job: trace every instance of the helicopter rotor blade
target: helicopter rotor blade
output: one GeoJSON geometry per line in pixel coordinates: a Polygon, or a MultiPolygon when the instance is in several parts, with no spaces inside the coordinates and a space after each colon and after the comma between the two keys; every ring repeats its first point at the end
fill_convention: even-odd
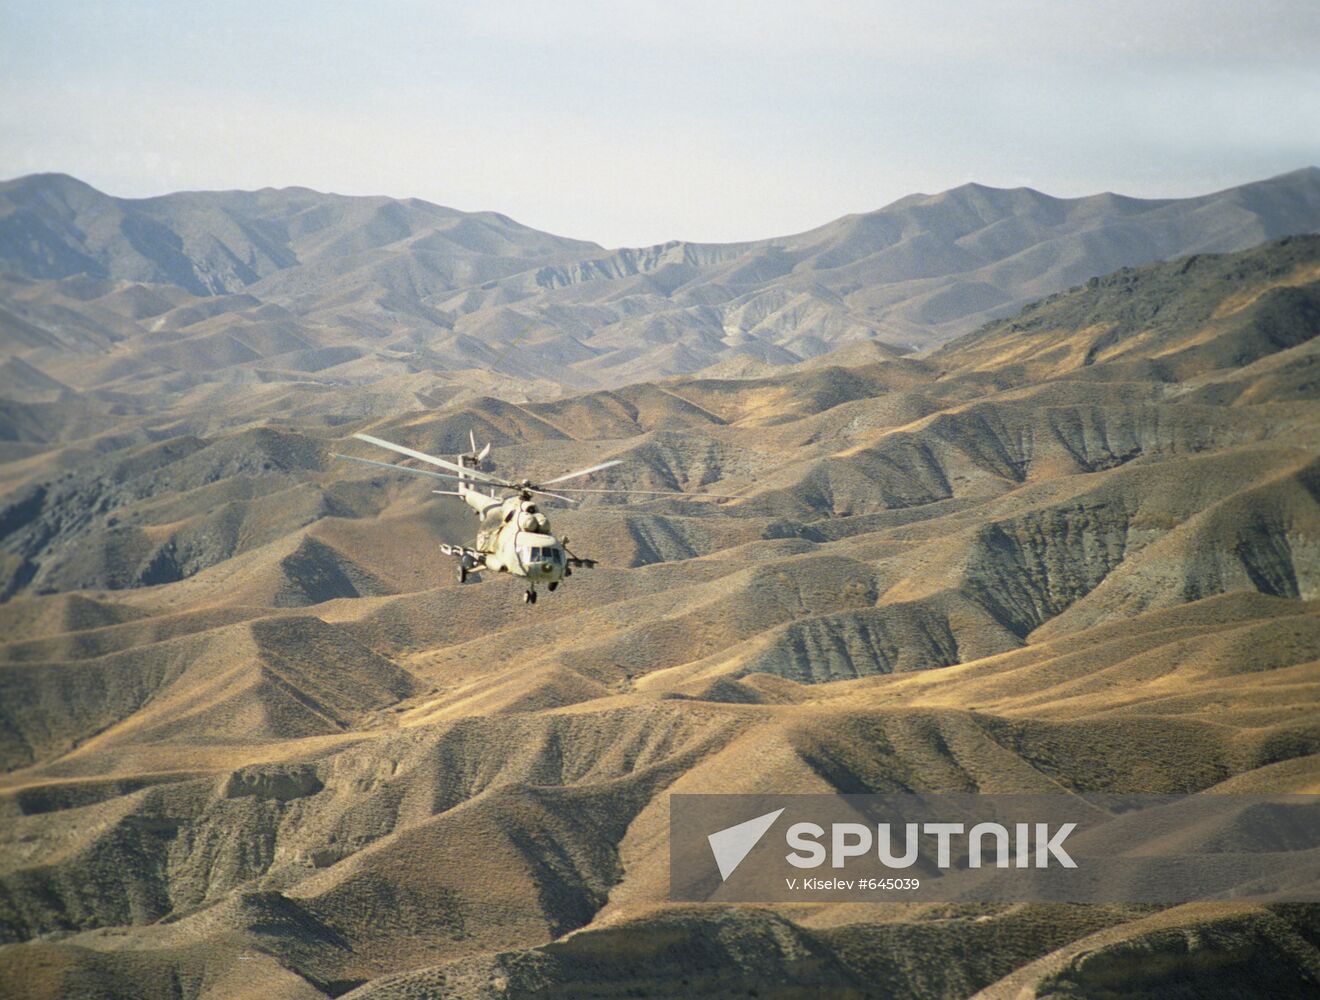
{"type": "Polygon", "coordinates": [[[461,473],[475,480],[498,485],[508,485],[483,472],[452,463],[446,460],[362,433],[355,433],[354,438],[442,468],[461,473]]]}
{"type": "MultiPolygon", "coordinates": [[[[331,457],[352,461],[385,469],[434,478],[449,480],[465,481],[466,477],[452,474],[434,472],[386,462],[339,454],[332,454],[331,457]]],[[[505,488],[519,488],[514,484],[506,483],[502,480],[490,479],[489,484],[505,488]]]]}
{"type": "Polygon", "coordinates": [[[394,471],[399,471],[432,478],[451,480],[459,480],[460,476],[413,468],[393,463],[384,462],[352,456],[332,453],[330,457],[356,462],[362,464],[369,465],[394,471]]]}
{"type": "Polygon", "coordinates": [[[517,487],[515,488],[525,489],[530,492],[550,497],[570,503],[576,504],[580,502],[574,498],[565,496],[542,489],[538,487],[527,486],[525,487],[517,487]]]}
{"type": "Polygon", "coordinates": [[[616,459],[599,464],[591,467],[568,473],[546,481],[541,485],[550,485],[565,481],[621,464],[622,460],[616,459]]]}
{"type": "Polygon", "coordinates": [[[683,491],[656,491],[648,490],[614,489],[563,488],[565,492],[576,493],[611,494],[621,494],[708,498],[732,500],[744,498],[738,496],[704,493],[695,493],[683,491]]]}
{"type": "MultiPolygon", "coordinates": [[[[434,472],[391,463],[333,453],[331,457],[343,459],[380,468],[433,478],[449,480],[465,481],[467,477],[446,473],[434,472]]],[[[573,504],[581,503],[577,499],[529,485],[511,483],[489,476],[484,482],[497,487],[531,492],[573,504]]],[[[446,491],[432,491],[449,495],[462,495],[461,493],[446,491]]]]}

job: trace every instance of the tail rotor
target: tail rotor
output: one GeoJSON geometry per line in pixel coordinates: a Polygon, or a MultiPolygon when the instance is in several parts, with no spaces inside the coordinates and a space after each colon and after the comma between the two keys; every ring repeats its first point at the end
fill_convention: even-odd
{"type": "Polygon", "coordinates": [[[474,431],[469,429],[470,451],[459,455],[459,464],[466,468],[483,470],[483,464],[490,453],[492,445],[489,441],[485,446],[478,450],[474,431]]]}

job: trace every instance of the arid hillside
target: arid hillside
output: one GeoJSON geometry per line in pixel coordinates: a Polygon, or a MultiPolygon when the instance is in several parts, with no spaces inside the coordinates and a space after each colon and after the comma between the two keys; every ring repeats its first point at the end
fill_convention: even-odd
{"type": "Polygon", "coordinates": [[[211,432],[234,415],[217,403],[241,387],[250,417],[378,417],[490,395],[505,399],[542,398],[706,371],[765,372],[851,344],[878,340],[907,350],[931,348],[1035,300],[1115,269],[1194,253],[1238,251],[1281,236],[1320,231],[1320,169],[1311,168],[1191,199],[1142,200],[1109,193],[1063,200],[1028,188],[1008,190],[970,184],[937,194],[914,194],[872,212],[840,218],[806,232],[738,244],[671,243],[618,250],[538,232],[495,212],[460,212],[414,199],[344,197],[302,189],[179,193],[148,199],[112,198],[69,176],[36,175],[0,183],[0,336],[15,359],[0,384],[43,409],[44,418],[0,434],[0,441],[66,442],[92,435],[108,414],[158,424],[161,413],[211,432]]]}
{"type": "MultiPolygon", "coordinates": [[[[51,366],[11,357],[0,372],[0,737],[0,974],[7,995],[26,998],[607,997],[1051,997],[1301,995],[1320,988],[1320,906],[1219,903],[1175,907],[947,904],[716,906],[668,903],[668,794],[682,792],[1320,792],[1320,236],[1294,236],[1234,254],[1200,255],[1095,277],[925,355],[862,339],[825,356],[767,370],[739,365],[528,403],[483,395],[375,398],[379,385],[296,390],[262,374],[182,380],[167,422],[145,420],[137,395],[76,390],[51,366]],[[356,431],[443,455],[466,449],[469,430],[492,443],[496,471],[539,479],[615,457],[624,460],[580,486],[722,493],[732,500],[599,496],[549,509],[556,530],[599,564],[528,607],[505,576],[460,584],[439,543],[470,541],[476,519],[423,481],[334,459],[336,452],[375,458],[356,431]]],[[[254,288],[294,279],[271,242],[250,264],[254,288]]],[[[32,302],[78,283],[101,296],[107,280],[45,276],[32,302]]],[[[243,294],[225,284],[179,300],[179,309],[243,294]]],[[[159,378],[183,379],[163,353],[159,378]]]]}

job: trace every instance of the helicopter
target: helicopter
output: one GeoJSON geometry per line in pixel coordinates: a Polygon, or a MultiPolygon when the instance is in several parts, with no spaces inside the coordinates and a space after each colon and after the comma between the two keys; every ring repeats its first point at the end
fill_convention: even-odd
{"type": "Polygon", "coordinates": [[[524,603],[536,604],[538,583],[553,593],[575,569],[596,567],[596,560],[579,557],[568,548],[569,538],[554,536],[548,517],[535,501],[537,495],[572,503],[580,502],[564,493],[657,495],[735,499],[727,496],[666,491],[564,488],[558,484],[622,464],[617,458],[537,483],[525,478],[515,482],[494,475],[481,468],[491,449],[490,442],[478,452],[474,433],[469,430],[470,452],[457,454],[454,462],[363,433],[355,433],[353,438],[435,466],[446,471],[438,472],[348,455],[334,457],[401,472],[458,482],[457,490],[433,490],[437,495],[456,496],[464,500],[481,521],[473,546],[441,544],[441,553],[458,558],[458,583],[466,583],[470,574],[485,569],[525,579],[524,603]],[[496,490],[512,491],[499,495],[496,490]]]}

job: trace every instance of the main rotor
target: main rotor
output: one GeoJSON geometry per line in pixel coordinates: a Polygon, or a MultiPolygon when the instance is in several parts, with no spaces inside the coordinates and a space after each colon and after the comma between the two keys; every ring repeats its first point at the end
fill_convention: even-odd
{"type": "Polygon", "coordinates": [[[346,455],[332,456],[360,463],[407,473],[460,482],[469,486],[477,484],[516,491],[521,499],[529,501],[534,493],[572,503],[581,502],[565,493],[592,494],[620,494],[735,499],[724,495],[651,490],[566,488],[560,487],[558,492],[546,488],[622,464],[622,460],[614,459],[563,474],[541,482],[526,478],[515,481],[496,476],[477,467],[489,453],[489,443],[480,453],[476,453],[475,438],[470,432],[473,453],[459,457],[461,461],[471,458],[474,465],[460,464],[363,433],[354,433],[354,438],[446,470],[446,472],[434,472],[403,465],[346,455]]]}

